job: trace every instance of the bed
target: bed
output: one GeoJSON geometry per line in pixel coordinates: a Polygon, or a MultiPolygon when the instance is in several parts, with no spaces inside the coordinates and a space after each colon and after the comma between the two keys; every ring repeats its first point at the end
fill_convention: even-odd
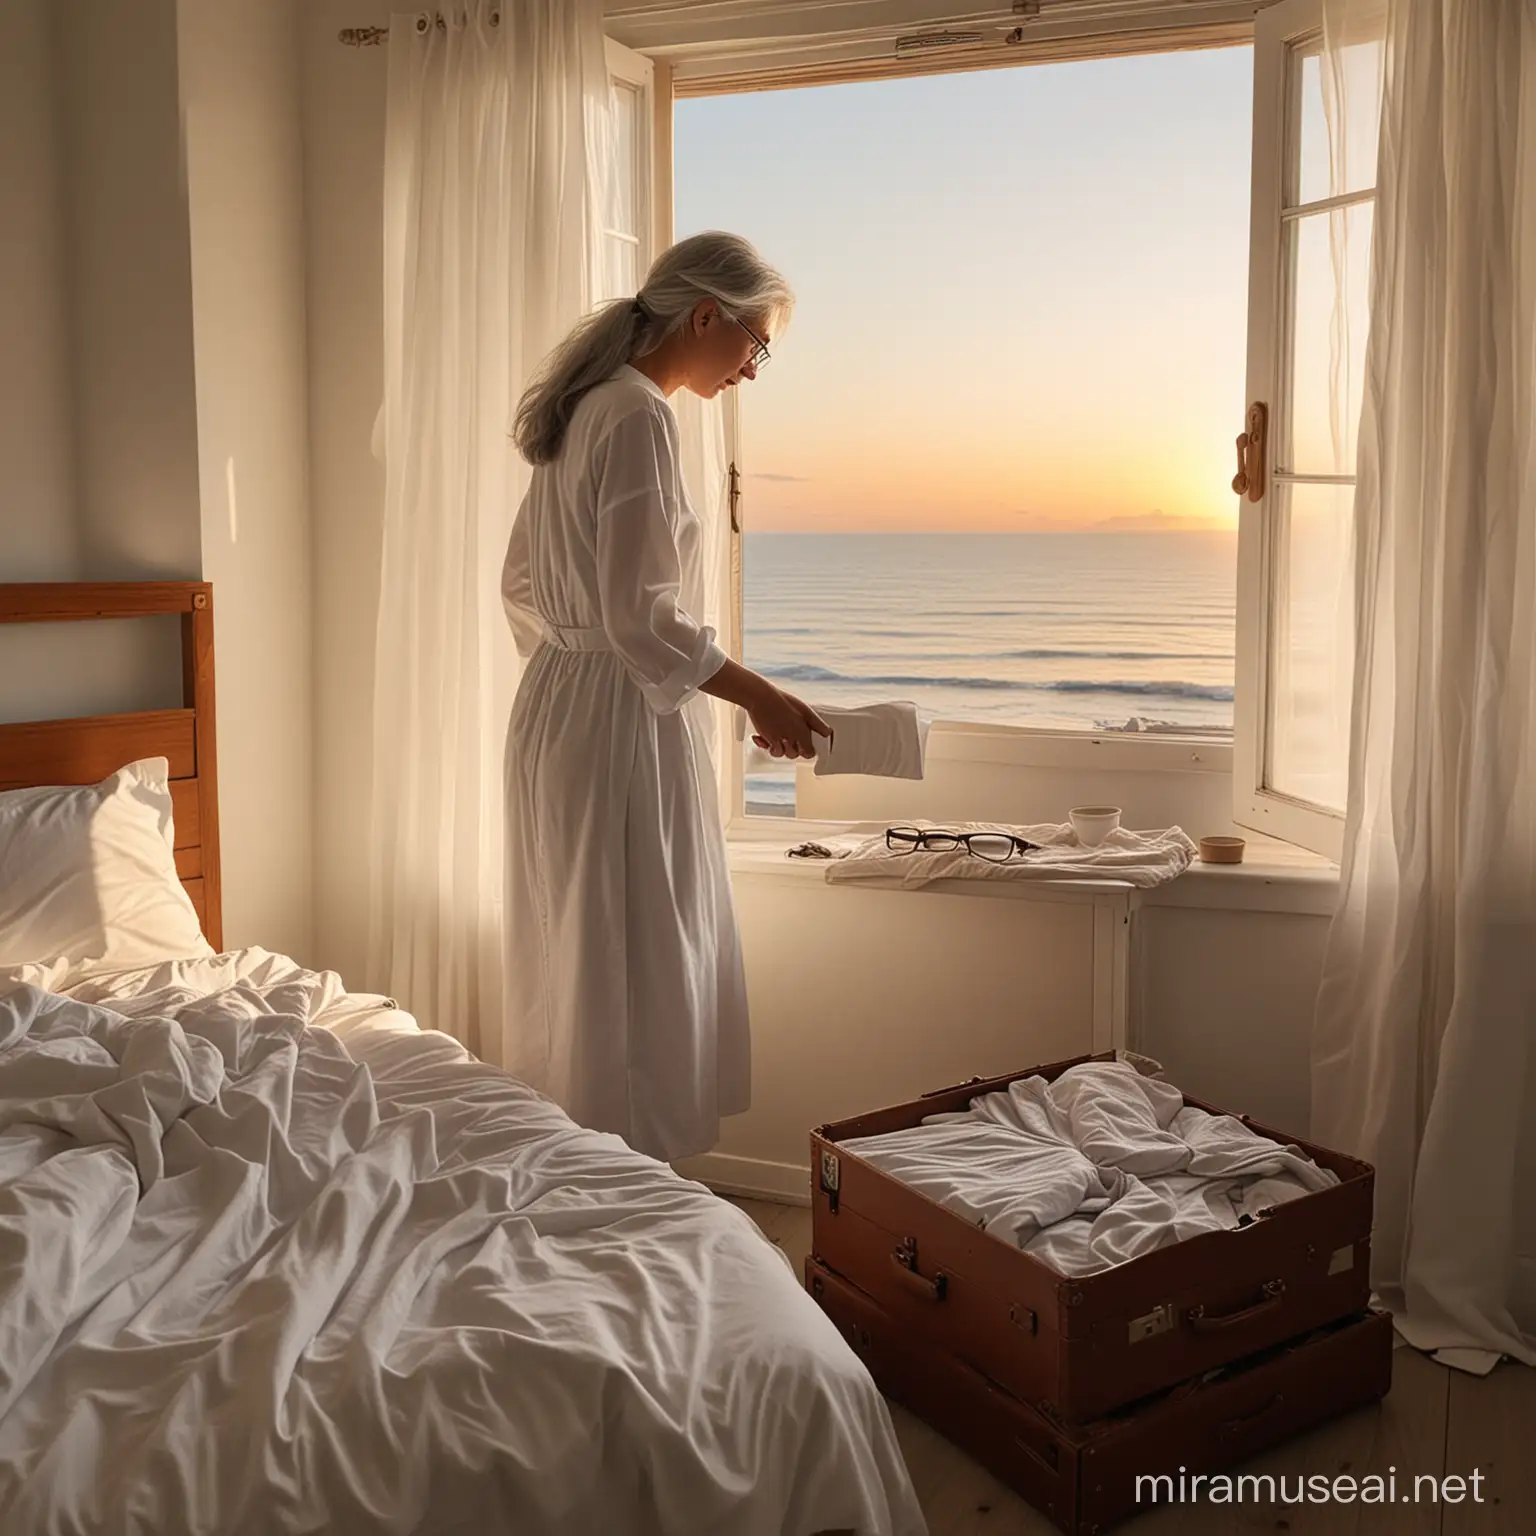
{"type": "Polygon", "coordinates": [[[907,1536],[926,1530],[883,1401],[866,1370],[775,1248],[741,1211],[614,1138],[580,1129],[553,1104],[395,1006],[261,948],[224,949],[221,926],[212,593],[203,583],[0,586],[0,623],[180,614],[186,679],[181,710],[0,726],[0,1532],[55,1533],[538,1533],[542,1536],[684,1533],[779,1536],[851,1531],[907,1536]]]}

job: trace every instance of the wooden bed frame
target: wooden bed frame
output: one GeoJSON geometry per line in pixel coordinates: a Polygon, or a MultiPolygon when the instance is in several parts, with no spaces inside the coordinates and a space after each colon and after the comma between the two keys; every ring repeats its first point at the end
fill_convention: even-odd
{"type": "Polygon", "coordinates": [[[168,760],[174,808],[176,868],[212,948],[223,949],[215,731],[213,587],[205,582],[86,583],[0,584],[0,623],[38,623],[180,615],[183,674],[183,708],[0,725],[0,791],[47,785],[95,784],[132,761],[161,755],[168,760]]]}

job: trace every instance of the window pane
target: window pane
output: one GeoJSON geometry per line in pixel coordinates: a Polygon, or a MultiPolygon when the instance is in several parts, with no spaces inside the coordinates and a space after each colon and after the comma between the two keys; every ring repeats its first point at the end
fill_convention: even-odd
{"type": "Polygon", "coordinates": [[[641,172],[639,161],[639,147],[642,141],[640,130],[641,94],[631,85],[617,80],[613,82],[616,102],[617,160],[619,173],[616,179],[616,227],[624,233],[639,235],[637,183],[641,172]]]}
{"type": "Polygon", "coordinates": [[[1269,787],[1277,792],[1342,812],[1346,801],[1353,654],[1352,518],[1353,486],[1281,485],[1273,493],[1276,520],[1273,664],[1270,697],[1269,787]]]}
{"type": "Polygon", "coordinates": [[[1369,284],[1374,202],[1298,218],[1289,227],[1290,253],[1295,275],[1291,359],[1291,407],[1289,439],[1279,465],[1298,474],[1354,474],[1369,318],[1369,284]]]}
{"type": "Polygon", "coordinates": [[[1292,205],[1370,189],[1375,186],[1381,98],[1382,43],[1374,41],[1337,50],[1338,68],[1336,83],[1342,114],[1342,131],[1338,134],[1340,160],[1335,172],[1330,166],[1330,134],[1324,103],[1321,59],[1316,52],[1300,58],[1300,97],[1298,195],[1292,205]]]}

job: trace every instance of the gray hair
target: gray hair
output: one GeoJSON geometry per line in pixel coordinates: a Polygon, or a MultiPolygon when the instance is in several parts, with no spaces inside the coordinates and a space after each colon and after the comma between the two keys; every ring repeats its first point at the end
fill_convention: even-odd
{"type": "Polygon", "coordinates": [[[710,230],[675,243],[655,261],[635,298],[614,299],[583,319],[545,361],[519,402],[512,435],[517,448],[530,465],[546,464],[556,457],[580,398],[628,362],[647,354],[684,327],[699,302],[713,298],[727,318],[769,322],[776,332],[794,308],[794,295],[783,276],[763,260],[753,245],[737,235],[710,230]]]}

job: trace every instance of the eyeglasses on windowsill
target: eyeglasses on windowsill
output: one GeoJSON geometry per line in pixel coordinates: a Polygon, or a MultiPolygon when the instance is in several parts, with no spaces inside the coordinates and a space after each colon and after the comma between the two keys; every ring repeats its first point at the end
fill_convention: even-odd
{"type": "Polygon", "coordinates": [[[897,854],[910,854],[918,851],[953,852],[963,847],[970,854],[990,862],[1002,863],[1037,850],[1038,846],[1015,834],[998,831],[966,833],[937,829],[921,829],[906,827],[891,827],[886,832],[886,847],[897,854]]]}

